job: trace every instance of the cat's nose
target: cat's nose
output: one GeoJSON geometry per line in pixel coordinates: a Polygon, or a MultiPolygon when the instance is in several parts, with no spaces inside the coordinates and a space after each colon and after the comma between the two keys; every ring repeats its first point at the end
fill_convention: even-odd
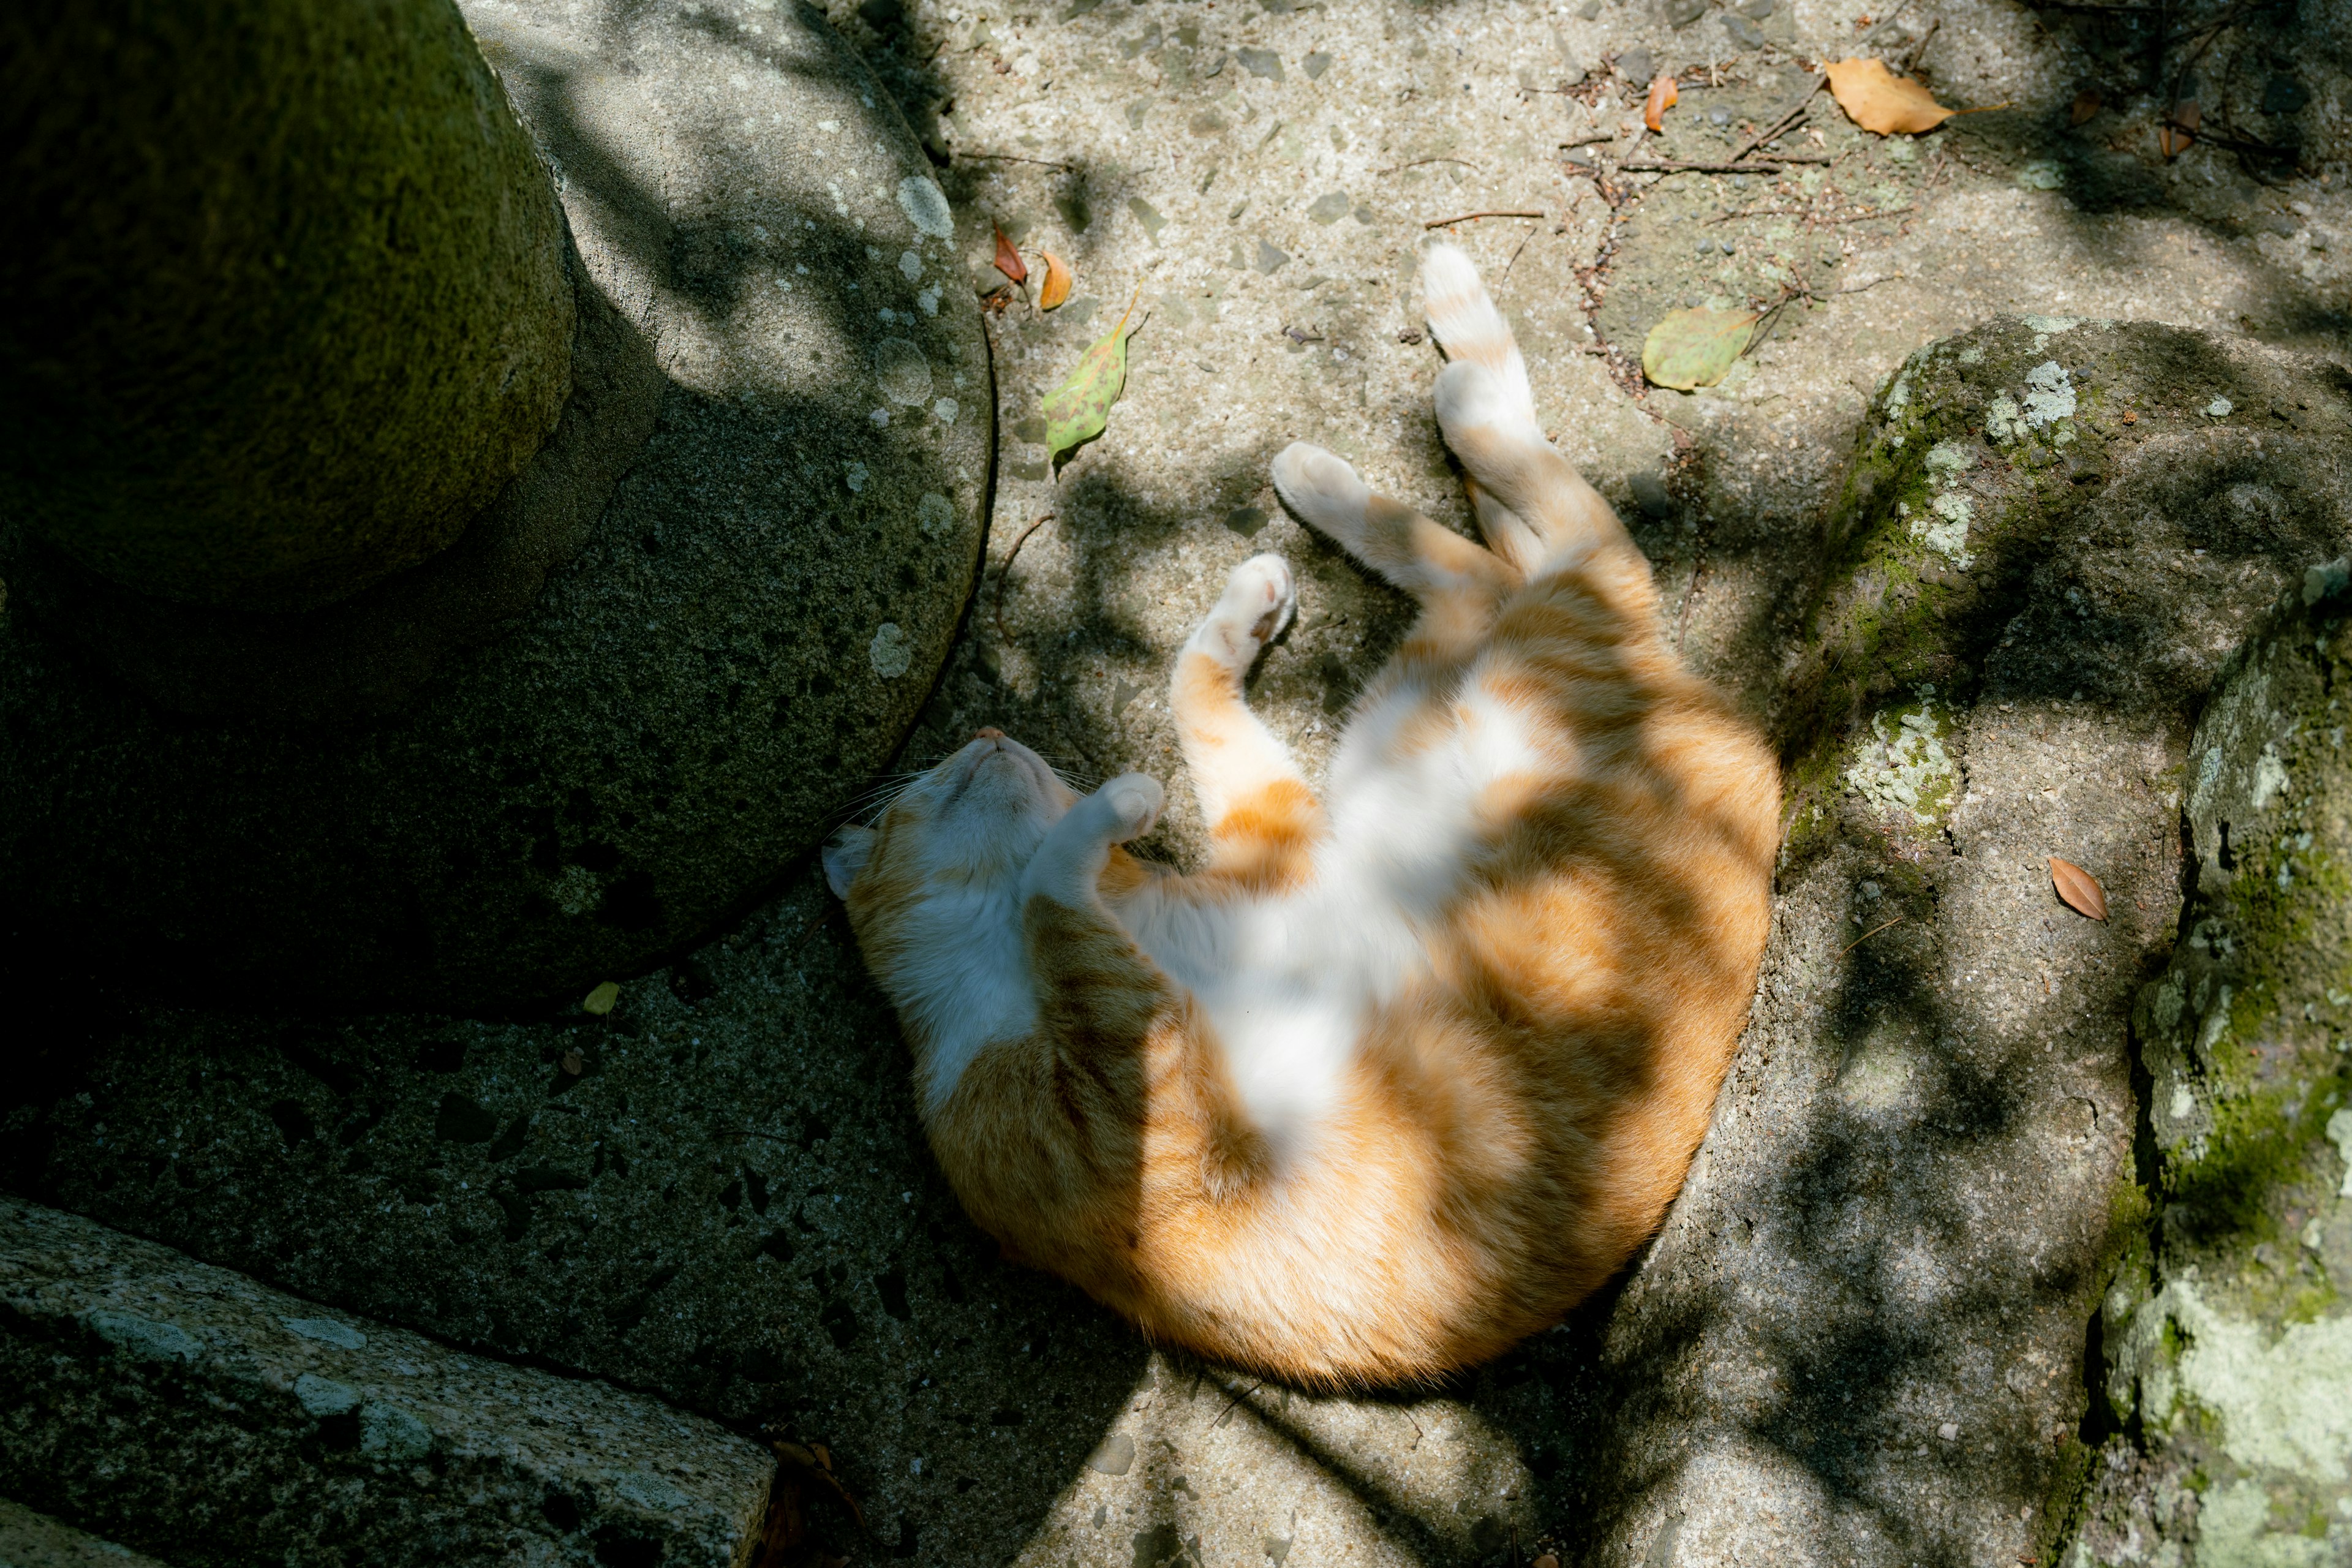
{"type": "Polygon", "coordinates": [[[992,727],[982,727],[975,731],[972,737],[974,741],[984,740],[1001,740],[1004,738],[1003,733],[1001,730],[992,727]]]}

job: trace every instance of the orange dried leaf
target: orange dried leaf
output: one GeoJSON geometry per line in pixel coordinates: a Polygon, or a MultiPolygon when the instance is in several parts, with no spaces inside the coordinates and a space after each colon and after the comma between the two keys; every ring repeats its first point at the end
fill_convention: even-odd
{"type": "Polygon", "coordinates": [[[2176,158],[2196,141],[2195,133],[2201,122],[2200,106],[2194,99],[2175,102],[2166,123],[2159,127],[2159,152],[2168,160],[2176,158]]]}
{"type": "Polygon", "coordinates": [[[1652,132],[1663,131],[1663,112],[1678,102],[1678,89],[1673,75],[1662,72],[1653,81],[1649,89],[1644,109],[1644,123],[1652,132]]]}
{"type": "Polygon", "coordinates": [[[2073,102],[2070,117],[2071,125],[2079,126],[2086,122],[2096,115],[2104,104],[2103,93],[2095,87],[2080,91],[2073,102]]]}
{"type": "Polygon", "coordinates": [[[2053,857],[2048,860],[2054,891],[2068,907],[2091,919],[2104,921],[2108,917],[2103,888],[2090,874],[2070,862],[2053,857]]]}
{"type": "Polygon", "coordinates": [[[994,230],[995,248],[994,267],[1016,286],[1024,283],[1029,270],[1013,243],[999,228],[994,230]]]}
{"type": "Polygon", "coordinates": [[[1882,60],[1852,58],[1825,67],[1832,92],[1843,111],[1860,128],[1880,134],[1919,133],[1934,129],[1955,112],[1937,103],[1921,82],[1893,74],[1882,60]]]}
{"type": "Polygon", "coordinates": [[[1050,311],[1063,303],[1069,295],[1073,279],[1069,267],[1053,252],[1045,252],[1045,276],[1037,299],[1039,309],[1050,311]]]}

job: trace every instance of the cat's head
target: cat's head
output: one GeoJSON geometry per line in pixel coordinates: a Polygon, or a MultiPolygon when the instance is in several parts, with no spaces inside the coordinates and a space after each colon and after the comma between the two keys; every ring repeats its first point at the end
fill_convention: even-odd
{"type": "Polygon", "coordinates": [[[849,904],[853,917],[930,893],[1013,889],[1048,828],[1079,799],[1036,752],[992,729],[981,729],[969,742],[901,792],[874,826],[844,827],[824,847],[823,859],[829,886],[849,904]]]}

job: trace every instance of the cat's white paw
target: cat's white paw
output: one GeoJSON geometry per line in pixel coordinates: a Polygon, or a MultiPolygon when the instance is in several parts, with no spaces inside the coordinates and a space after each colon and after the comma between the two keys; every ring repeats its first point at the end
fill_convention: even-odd
{"type": "Polygon", "coordinates": [[[1114,837],[1115,843],[1146,836],[1157,823],[1164,806],[1165,792],[1160,782],[1147,774],[1138,773],[1120,775],[1103,784],[1097,793],[1113,816],[1119,830],[1114,837]]]}
{"type": "Polygon", "coordinates": [[[1343,540],[1354,537],[1360,529],[1371,492],[1347,461],[1321,447],[1304,442],[1295,442],[1276,457],[1270,469],[1277,493],[1292,511],[1312,526],[1343,540]]]}
{"type": "Polygon", "coordinates": [[[1280,635],[1296,615],[1297,585],[1289,567],[1280,555],[1266,553],[1249,558],[1234,568],[1219,603],[1201,629],[1201,638],[1230,661],[1245,666],[1266,642],[1280,635]]]}

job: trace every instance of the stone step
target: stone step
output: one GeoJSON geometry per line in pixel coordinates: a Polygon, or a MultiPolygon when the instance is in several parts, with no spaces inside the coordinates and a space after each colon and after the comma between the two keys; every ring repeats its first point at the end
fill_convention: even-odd
{"type": "Polygon", "coordinates": [[[0,1490],[136,1549],[166,1553],[181,1568],[253,1562],[453,1564],[478,1562],[727,1568],[748,1561],[762,1516],[773,1460],[754,1442],[640,1394],[461,1353],[417,1334],[327,1309],[73,1215],[0,1198],[0,1385],[16,1391],[0,1431],[0,1490]]]}
{"type": "Polygon", "coordinates": [[[164,1568],[159,1561],[75,1529],[43,1513],[0,1498],[0,1568],[164,1568]]]}

